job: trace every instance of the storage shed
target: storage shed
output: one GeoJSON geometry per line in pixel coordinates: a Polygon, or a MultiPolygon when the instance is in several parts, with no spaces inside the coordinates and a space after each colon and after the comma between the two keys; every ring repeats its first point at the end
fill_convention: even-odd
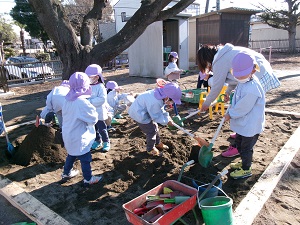
{"type": "Polygon", "coordinates": [[[220,44],[231,43],[234,45],[248,47],[249,40],[250,20],[251,15],[255,14],[260,11],[249,9],[239,8],[233,7],[228,8],[200,15],[196,17],[196,39],[197,45],[202,44],[213,44],[215,45],[220,44]]]}

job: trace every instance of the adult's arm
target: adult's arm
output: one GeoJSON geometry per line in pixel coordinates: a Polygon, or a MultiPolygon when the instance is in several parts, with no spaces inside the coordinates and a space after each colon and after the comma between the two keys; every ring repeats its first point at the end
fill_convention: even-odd
{"type": "Polygon", "coordinates": [[[222,68],[222,66],[215,65],[214,67],[213,76],[213,85],[212,85],[210,93],[207,96],[205,101],[202,106],[202,111],[206,111],[209,107],[212,102],[217,98],[223,87],[225,83],[226,78],[229,70],[222,68]]]}

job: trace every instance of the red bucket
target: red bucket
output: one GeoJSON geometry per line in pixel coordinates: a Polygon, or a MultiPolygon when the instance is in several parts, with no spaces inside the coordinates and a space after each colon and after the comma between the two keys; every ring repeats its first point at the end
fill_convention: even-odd
{"type": "Polygon", "coordinates": [[[197,189],[193,188],[189,186],[174,180],[168,180],[147,192],[124,204],[122,206],[125,212],[126,217],[128,221],[132,224],[136,225],[165,224],[171,224],[176,221],[186,213],[194,208],[196,205],[197,189]],[[190,198],[174,207],[174,208],[164,214],[155,221],[151,223],[145,220],[141,217],[133,213],[133,210],[140,207],[144,203],[146,202],[146,197],[150,195],[158,195],[163,193],[163,187],[167,187],[175,191],[181,191],[184,195],[191,196],[190,198]]]}

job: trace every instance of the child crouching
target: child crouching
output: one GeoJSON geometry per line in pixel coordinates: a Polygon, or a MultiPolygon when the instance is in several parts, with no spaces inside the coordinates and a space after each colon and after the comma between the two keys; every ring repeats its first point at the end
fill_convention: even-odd
{"type": "Polygon", "coordinates": [[[181,101],[180,101],[182,93],[178,84],[170,82],[160,88],[155,88],[154,90],[150,90],[143,93],[138,96],[129,108],[128,113],[131,118],[136,121],[141,130],[146,134],[146,141],[147,145],[146,149],[149,154],[155,156],[160,156],[163,154],[158,150],[167,150],[169,147],[161,142],[159,133],[158,122],[162,125],[166,125],[173,126],[174,124],[172,120],[169,115],[169,113],[165,111],[164,106],[165,104],[170,105],[174,103],[181,104],[181,101]]]}

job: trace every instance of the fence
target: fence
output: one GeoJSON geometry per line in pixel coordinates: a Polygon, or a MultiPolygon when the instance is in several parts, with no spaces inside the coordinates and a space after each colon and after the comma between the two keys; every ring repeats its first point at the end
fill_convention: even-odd
{"type": "MultiPolygon", "coordinates": [[[[62,78],[62,74],[63,68],[62,62],[59,60],[51,60],[49,61],[28,62],[18,63],[11,63],[7,64],[3,63],[0,66],[0,86],[5,92],[9,92],[9,87],[16,86],[27,85],[32,83],[43,82],[47,80],[62,78]]],[[[102,66],[102,70],[115,70],[119,68],[124,68],[128,66],[128,59],[127,54],[123,53],[112,60],[102,66]]]]}
{"type": "Polygon", "coordinates": [[[61,78],[62,74],[62,68],[63,70],[62,64],[60,60],[52,60],[48,61],[27,62],[17,63],[11,63],[7,64],[3,63],[0,67],[0,87],[2,87],[5,93],[10,89],[7,87],[14,85],[24,85],[28,83],[45,81],[49,79],[61,78]]]}
{"type": "MultiPolygon", "coordinates": [[[[289,41],[288,39],[284,39],[282,40],[265,40],[249,41],[249,48],[250,48],[256,51],[260,51],[260,49],[269,48],[267,47],[272,46],[272,51],[277,52],[287,52],[289,49],[289,41]]],[[[300,39],[296,39],[296,51],[299,52],[300,52],[300,39]]]]}

